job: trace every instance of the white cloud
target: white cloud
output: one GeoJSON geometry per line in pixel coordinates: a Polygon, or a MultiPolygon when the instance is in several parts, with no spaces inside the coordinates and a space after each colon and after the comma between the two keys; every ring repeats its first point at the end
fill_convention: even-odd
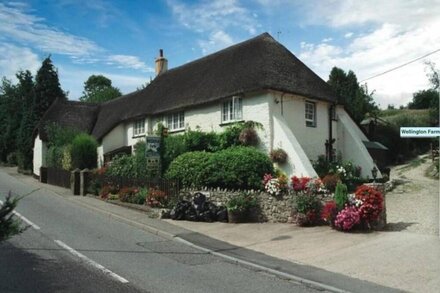
{"type": "Polygon", "coordinates": [[[231,36],[226,33],[223,31],[218,31],[210,35],[208,40],[199,40],[199,46],[201,47],[202,51],[202,52],[205,56],[207,53],[215,51],[231,45],[234,43],[231,36]]]}
{"type": "Polygon", "coordinates": [[[0,27],[0,34],[22,44],[35,47],[47,53],[55,53],[73,56],[85,56],[102,50],[95,43],[87,39],[60,31],[52,27],[47,26],[44,22],[44,19],[24,12],[25,7],[21,6],[7,6],[0,3],[0,21],[2,24],[0,27]]]}
{"type": "Polygon", "coordinates": [[[320,41],[323,43],[327,43],[332,41],[334,39],[330,37],[327,38],[325,38],[320,41]]]}
{"type": "Polygon", "coordinates": [[[123,68],[129,68],[139,70],[146,72],[155,72],[154,68],[150,67],[149,67],[144,63],[146,62],[141,61],[138,57],[129,55],[111,55],[106,59],[108,60],[107,64],[116,64],[118,67],[123,68]]]}
{"type": "Polygon", "coordinates": [[[258,15],[245,8],[236,0],[224,0],[202,1],[195,4],[188,4],[184,3],[179,0],[167,0],[168,4],[180,23],[184,26],[203,36],[203,39],[199,41],[199,45],[202,50],[203,55],[214,50],[224,48],[225,45],[229,45],[233,43],[231,35],[232,31],[237,32],[243,32],[252,35],[256,34],[257,30],[260,26],[257,21],[258,15]]]}
{"type": "MultiPolygon", "coordinates": [[[[347,1],[341,2],[323,1],[317,9],[308,11],[306,22],[316,24],[324,25],[328,23],[332,26],[339,28],[356,25],[357,37],[351,32],[347,33],[343,36],[350,42],[345,45],[330,45],[324,42],[316,44],[302,42],[299,57],[322,77],[326,80],[332,67],[336,66],[347,70],[351,68],[361,80],[395,67],[440,48],[440,17],[440,6],[438,1],[426,1],[422,7],[418,1],[347,1]],[[332,10],[327,10],[330,6],[332,10]]],[[[370,90],[376,90],[374,95],[377,101],[384,107],[388,104],[405,104],[412,99],[412,93],[429,86],[424,69],[423,59],[422,60],[376,78],[367,81],[370,90]]],[[[440,61],[440,54],[434,54],[427,58],[434,61],[440,61]]],[[[303,8],[309,8],[313,4],[308,3],[303,8]]]]}
{"type": "Polygon", "coordinates": [[[0,44],[0,56],[3,56],[0,59],[0,71],[4,77],[5,76],[10,79],[16,80],[15,75],[19,70],[29,70],[34,76],[38,69],[41,65],[38,55],[34,53],[31,49],[17,46],[9,44],[0,44]]]}

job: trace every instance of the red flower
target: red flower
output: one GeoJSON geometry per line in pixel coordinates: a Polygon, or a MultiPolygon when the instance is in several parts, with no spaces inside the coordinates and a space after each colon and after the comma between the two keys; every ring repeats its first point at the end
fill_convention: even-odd
{"type": "Polygon", "coordinates": [[[298,178],[297,176],[293,176],[291,179],[292,184],[292,188],[297,192],[306,190],[307,183],[312,179],[308,177],[304,177],[298,178]]]}
{"type": "Polygon", "coordinates": [[[363,202],[359,208],[359,212],[362,220],[364,220],[368,223],[378,219],[380,215],[383,210],[383,196],[381,192],[374,188],[366,185],[361,185],[363,186],[358,187],[355,193],[356,198],[363,202]]]}
{"type": "Polygon", "coordinates": [[[321,213],[321,219],[325,221],[330,224],[332,224],[337,213],[337,207],[335,201],[328,201],[324,206],[321,213]]]}

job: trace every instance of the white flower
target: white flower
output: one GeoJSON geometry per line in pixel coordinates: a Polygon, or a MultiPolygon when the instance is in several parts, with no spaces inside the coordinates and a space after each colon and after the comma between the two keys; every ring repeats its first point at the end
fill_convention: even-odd
{"type": "Polygon", "coordinates": [[[278,179],[276,178],[270,180],[266,183],[265,188],[266,192],[267,192],[273,196],[278,196],[281,192],[280,184],[278,179]]]}

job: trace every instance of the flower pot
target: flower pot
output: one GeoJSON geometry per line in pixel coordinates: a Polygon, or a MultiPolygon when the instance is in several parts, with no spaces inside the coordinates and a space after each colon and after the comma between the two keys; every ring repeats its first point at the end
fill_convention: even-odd
{"type": "Polygon", "coordinates": [[[248,222],[249,218],[249,211],[247,210],[243,211],[228,211],[228,222],[231,223],[243,223],[248,222]]]}

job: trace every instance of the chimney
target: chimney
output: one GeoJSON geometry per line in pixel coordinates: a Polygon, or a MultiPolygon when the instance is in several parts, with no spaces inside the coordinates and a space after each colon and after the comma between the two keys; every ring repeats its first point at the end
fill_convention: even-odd
{"type": "Polygon", "coordinates": [[[155,68],[156,76],[168,70],[168,61],[167,59],[163,57],[163,49],[160,49],[159,52],[159,57],[156,58],[155,63],[155,68]]]}

